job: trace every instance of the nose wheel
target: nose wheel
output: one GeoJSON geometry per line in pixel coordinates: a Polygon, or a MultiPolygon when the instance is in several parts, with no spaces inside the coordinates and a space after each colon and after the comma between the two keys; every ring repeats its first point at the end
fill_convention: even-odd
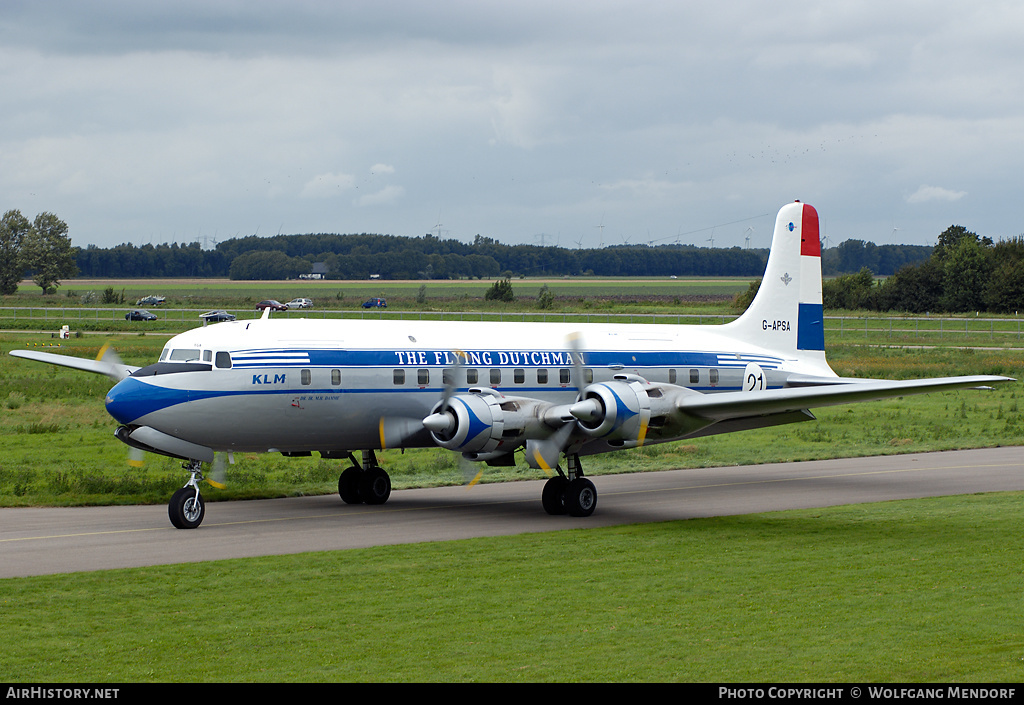
{"type": "Polygon", "coordinates": [[[173,527],[180,529],[195,529],[201,524],[205,515],[205,504],[199,490],[198,483],[203,479],[200,461],[191,461],[184,466],[192,473],[190,479],[186,485],[174,493],[168,505],[168,514],[173,527]]]}

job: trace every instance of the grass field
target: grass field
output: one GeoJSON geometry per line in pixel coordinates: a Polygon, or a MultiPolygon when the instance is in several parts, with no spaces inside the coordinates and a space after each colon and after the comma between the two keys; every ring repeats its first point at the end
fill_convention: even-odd
{"type": "MultiPolygon", "coordinates": [[[[186,478],[179,461],[149,454],[142,470],[129,467],[126,448],[112,436],[116,424],[106,414],[102,400],[111,383],[104,377],[12,358],[6,351],[26,347],[95,357],[107,338],[88,336],[61,342],[61,348],[44,347],[50,339],[33,334],[0,334],[0,432],[5,440],[0,452],[0,506],[136,503],[163,503],[186,478]]],[[[967,390],[816,410],[818,421],[659,445],[585,459],[588,474],[802,460],[1021,444],[1024,421],[1020,408],[1021,384],[1014,383],[986,392],[967,390]]],[[[999,374],[1020,378],[1024,372],[1024,350],[896,349],[842,346],[829,349],[829,360],[838,373],[843,376],[901,378],[963,374],[999,374]]],[[[227,490],[203,489],[209,500],[333,493],[344,462],[309,458],[286,458],[278,454],[237,454],[235,465],[229,467],[227,490]]],[[[396,488],[465,483],[456,455],[440,448],[379,453],[396,488]]],[[[155,359],[166,338],[151,336],[116,336],[110,339],[128,364],[145,365],[155,359]]],[[[511,468],[487,468],[483,481],[539,479],[542,475],[522,462],[511,468]]]]}
{"type": "MultiPolygon", "coordinates": [[[[8,682],[555,681],[894,682],[1018,682],[1024,672],[1019,558],[1022,493],[1002,493],[513,537],[18,579],[0,580],[1,678],[8,682]]],[[[180,462],[151,456],[142,470],[131,469],[102,404],[107,378],[10,358],[6,351],[27,346],[94,357],[107,336],[85,336],[60,343],[37,333],[0,333],[0,506],[162,502],[185,480],[180,462]]],[[[1023,444],[1020,382],[985,391],[951,392],[815,411],[818,421],[655,446],[585,459],[588,474],[627,472],[1023,444]]],[[[839,375],[896,378],[978,373],[1024,377],[1024,351],[1015,348],[962,350],[947,343],[931,350],[829,344],[828,358],[839,375]]],[[[208,500],[334,492],[341,463],[268,454],[238,456],[225,491],[203,488],[208,500]]],[[[464,482],[452,453],[440,449],[381,454],[397,488],[464,482]]],[[[167,337],[122,333],[110,338],[128,364],[151,363],[167,337]]],[[[485,480],[537,479],[539,474],[522,465],[487,473],[485,480]]]]}
{"type": "Polygon", "coordinates": [[[9,682],[281,682],[360,681],[445,682],[621,682],[874,683],[1019,682],[1024,665],[1019,527],[1024,523],[1021,493],[1000,493],[461,541],[7,580],[0,581],[4,647],[0,652],[0,674],[9,682]]]}

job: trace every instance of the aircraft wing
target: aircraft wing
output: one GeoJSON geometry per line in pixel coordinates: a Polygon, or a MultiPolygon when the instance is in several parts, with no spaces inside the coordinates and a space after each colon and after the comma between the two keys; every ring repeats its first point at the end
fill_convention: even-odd
{"type": "Polygon", "coordinates": [[[966,388],[983,388],[992,384],[1015,381],[1010,377],[978,375],[895,381],[881,380],[855,381],[851,380],[818,385],[750,392],[727,392],[684,396],[677,401],[677,408],[683,413],[718,421],[722,421],[746,417],[780,414],[818,407],[877,400],[908,395],[966,388]]]}
{"type": "Polygon", "coordinates": [[[124,364],[112,349],[105,347],[101,351],[99,357],[95,360],[32,350],[14,350],[10,352],[12,356],[105,375],[116,381],[123,379],[139,368],[124,364]]]}

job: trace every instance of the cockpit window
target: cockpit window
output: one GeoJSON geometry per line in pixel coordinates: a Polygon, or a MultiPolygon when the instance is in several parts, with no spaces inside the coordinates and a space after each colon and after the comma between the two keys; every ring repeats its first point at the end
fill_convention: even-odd
{"type": "Polygon", "coordinates": [[[199,360],[200,356],[200,351],[195,349],[175,349],[170,352],[169,357],[162,357],[161,360],[172,361],[184,361],[199,360]]]}
{"type": "Polygon", "coordinates": [[[231,358],[229,353],[225,351],[220,351],[216,353],[215,364],[217,368],[224,369],[230,369],[232,366],[231,358]]]}

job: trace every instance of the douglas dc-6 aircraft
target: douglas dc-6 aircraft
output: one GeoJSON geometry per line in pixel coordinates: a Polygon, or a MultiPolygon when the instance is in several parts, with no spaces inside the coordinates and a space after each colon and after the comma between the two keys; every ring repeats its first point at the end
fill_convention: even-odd
{"type": "Polygon", "coordinates": [[[199,487],[203,463],[212,463],[217,452],[269,452],[351,459],[352,465],[339,474],[338,492],[345,503],[383,504],[390,497],[391,481],[374,456],[377,449],[438,446],[490,465],[511,465],[520,449],[530,467],[549,472],[541,500],[547,513],[589,517],[597,505],[597,490],[584,473],[579,457],[651,444],[815,419],[808,408],[1013,381],[1001,376],[969,376],[896,381],[839,378],[825,360],[818,215],[812,206],[795,201],[778,212],[767,268],[755,299],[742,316],[726,325],[638,325],[271,319],[223,322],[171,337],[155,365],[130,367],[109,353],[92,360],[31,351],[13,351],[11,355],[108,375],[117,381],[104,400],[109,414],[120,423],[115,436],[133,448],[183,459],[191,478],[170,500],[169,517],[176,528],[197,528],[206,511],[199,487]]]}

